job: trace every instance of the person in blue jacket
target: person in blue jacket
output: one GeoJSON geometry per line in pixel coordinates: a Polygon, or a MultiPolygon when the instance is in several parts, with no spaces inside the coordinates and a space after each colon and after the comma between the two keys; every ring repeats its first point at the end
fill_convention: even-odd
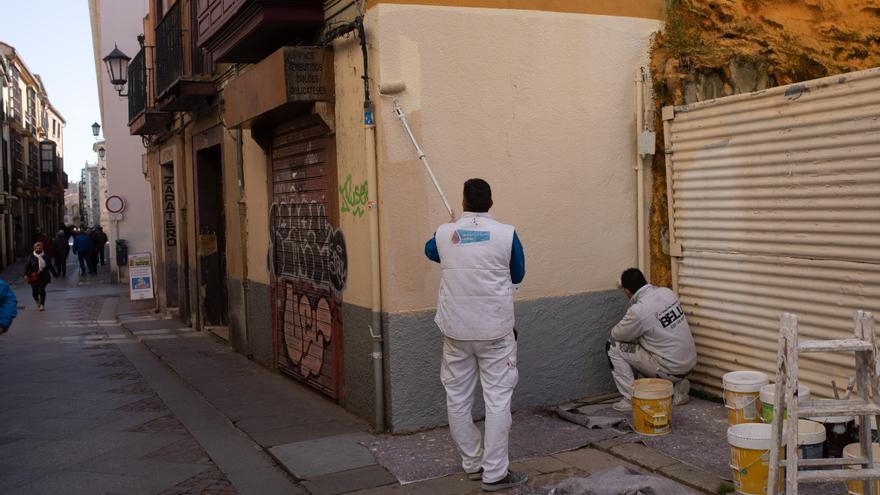
{"type": "Polygon", "coordinates": [[[6,333],[17,315],[17,299],[14,293],[8,284],[4,281],[0,279],[0,335],[6,333]]]}
{"type": "Polygon", "coordinates": [[[78,255],[78,259],[81,272],[80,273],[81,277],[86,274],[87,266],[91,266],[90,260],[90,256],[92,249],[92,242],[90,237],[85,230],[80,230],[74,239],[73,248],[74,253],[78,255]]]}

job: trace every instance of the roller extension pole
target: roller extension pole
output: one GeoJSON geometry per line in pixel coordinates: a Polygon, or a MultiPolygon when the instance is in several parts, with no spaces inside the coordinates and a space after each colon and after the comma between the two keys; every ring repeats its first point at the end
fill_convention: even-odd
{"type": "Polygon", "coordinates": [[[433,172],[425,154],[419,145],[409,125],[404,111],[396,98],[393,103],[393,109],[395,114],[400,121],[416,150],[418,157],[426,169],[450,216],[453,217],[454,215],[453,211],[433,172]]]}

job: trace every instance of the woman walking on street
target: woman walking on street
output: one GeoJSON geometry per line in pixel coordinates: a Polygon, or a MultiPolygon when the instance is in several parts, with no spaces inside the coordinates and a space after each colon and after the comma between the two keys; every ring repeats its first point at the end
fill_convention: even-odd
{"type": "Polygon", "coordinates": [[[46,295],[46,287],[51,281],[51,276],[58,276],[50,261],[49,263],[46,259],[42,242],[36,242],[33,247],[33,253],[29,256],[25,266],[25,275],[27,282],[31,285],[33,297],[40,311],[44,310],[46,295]]]}

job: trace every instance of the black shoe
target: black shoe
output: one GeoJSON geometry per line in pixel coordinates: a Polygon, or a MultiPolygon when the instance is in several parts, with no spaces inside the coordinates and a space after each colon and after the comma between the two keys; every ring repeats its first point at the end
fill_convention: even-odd
{"type": "Polygon", "coordinates": [[[512,471],[508,471],[507,475],[500,480],[492,483],[483,482],[482,487],[483,491],[492,492],[503,490],[524,484],[528,480],[528,476],[524,473],[516,473],[512,471]]]}
{"type": "Polygon", "coordinates": [[[483,472],[483,470],[481,467],[478,471],[474,472],[466,472],[468,479],[473,481],[477,481],[481,480],[483,472]]]}

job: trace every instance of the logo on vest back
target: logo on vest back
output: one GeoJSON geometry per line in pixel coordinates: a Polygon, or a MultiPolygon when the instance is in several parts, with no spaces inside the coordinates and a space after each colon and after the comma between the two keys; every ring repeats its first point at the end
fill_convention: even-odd
{"type": "Polygon", "coordinates": [[[453,232],[452,241],[453,245],[466,244],[473,244],[477,243],[488,242],[491,236],[489,231],[482,231],[459,229],[453,232]]]}

